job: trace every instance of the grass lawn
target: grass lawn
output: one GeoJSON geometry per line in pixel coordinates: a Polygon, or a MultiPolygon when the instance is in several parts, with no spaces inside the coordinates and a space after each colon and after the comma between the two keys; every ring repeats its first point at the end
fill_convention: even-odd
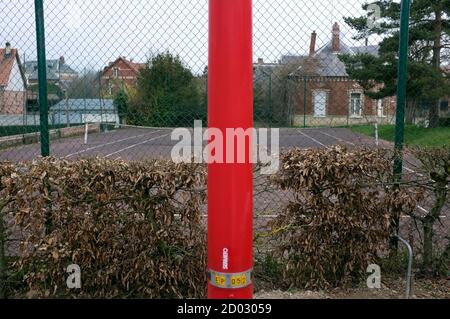
{"type": "MultiPolygon", "coordinates": [[[[420,127],[412,125],[405,126],[405,144],[409,146],[426,146],[431,147],[450,146],[450,127],[432,128],[433,129],[420,127]]],[[[381,125],[379,128],[379,137],[384,140],[394,142],[395,134],[395,125],[381,125]]],[[[356,126],[351,128],[354,132],[361,133],[375,138],[375,128],[371,124],[366,126],[356,126]]]]}

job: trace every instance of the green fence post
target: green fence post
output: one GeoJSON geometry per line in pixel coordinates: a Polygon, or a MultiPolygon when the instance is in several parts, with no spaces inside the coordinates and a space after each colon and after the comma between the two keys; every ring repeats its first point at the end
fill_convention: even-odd
{"type": "Polygon", "coordinates": [[[50,154],[49,135],[48,118],[48,106],[47,81],[45,43],[44,13],[43,4],[43,0],[35,0],[36,31],[37,41],[38,72],[39,97],[40,119],[40,130],[41,152],[42,157],[48,157],[50,154]]]}
{"type": "MultiPolygon", "coordinates": [[[[405,113],[407,94],[407,83],[408,61],[409,23],[411,0],[402,0],[401,7],[400,35],[399,52],[398,75],[396,124],[395,141],[394,175],[395,187],[399,188],[403,172],[403,147],[404,139],[405,117],[405,113]]],[[[397,234],[399,233],[401,211],[395,211],[391,223],[392,230],[397,234]]],[[[398,239],[392,236],[390,244],[391,253],[396,254],[398,250],[398,239]]]]}
{"type": "Polygon", "coordinates": [[[399,181],[403,172],[403,147],[404,139],[405,117],[405,113],[407,94],[407,83],[408,61],[409,30],[411,0],[402,0],[401,9],[400,35],[399,54],[398,77],[397,100],[396,124],[395,141],[395,151],[394,174],[397,181],[399,181]]]}

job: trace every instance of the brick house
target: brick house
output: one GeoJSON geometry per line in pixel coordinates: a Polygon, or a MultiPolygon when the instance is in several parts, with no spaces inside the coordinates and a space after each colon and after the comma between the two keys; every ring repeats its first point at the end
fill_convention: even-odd
{"type": "Polygon", "coordinates": [[[349,54],[366,53],[377,55],[379,46],[350,47],[341,41],[340,27],[336,22],[333,26],[331,40],[324,46],[316,51],[317,32],[312,33],[309,56],[303,56],[297,57],[298,68],[290,75],[297,84],[293,119],[294,125],[302,125],[305,120],[309,126],[320,125],[325,125],[329,126],[340,125],[365,124],[370,122],[391,123],[395,121],[396,97],[391,97],[380,100],[373,100],[365,95],[362,87],[348,76],[345,65],[339,58],[339,54],[349,54]]]}
{"type": "Polygon", "coordinates": [[[106,94],[107,95],[112,96],[118,92],[122,88],[128,86],[136,86],[140,70],[146,67],[148,65],[145,63],[135,63],[132,61],[128,60],[124,57],[119,57],[116,61],[110,62],[108,66],[104,68],[104,69],[101,75],[101,85],[106,94]]]}
{"type": "Polygon", "coordinates": [[[21,115],[25,113],[26,97],[26,80],[25,76],[17,49],[12,49],[10,43],[7,43],[5,48],[0,49],[0,115],[21,115]]]}

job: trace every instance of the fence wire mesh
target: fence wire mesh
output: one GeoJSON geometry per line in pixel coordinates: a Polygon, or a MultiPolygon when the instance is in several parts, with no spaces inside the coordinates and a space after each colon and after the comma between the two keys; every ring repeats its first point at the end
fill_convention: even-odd
{"type": "MultiPolygon", "coordinates": [[[[172,128],[193,128],[195,119],[207,126],[208,90],[208,4],[205,0],[173,1],[169,0],[137,1],[100,0],[91,1],[45,0],[44,5],[50,156],[71,160],[98,157],[134,161],[159,158],[170,159],[171,151],[176,142],[171,139],[172,128]]],[[[254,119],[256,127],[280,128],[280,150],[295,148],[327,148],[337,145],[353,148],[359,146],[393,148],[388,141],[377,141],[374,136],[393,141],[396,106],[396,96],[391,83],[383,83],[388,75],[395,81],[396,61],[388,60],[370,75],[376,77],[374,86],[366,81],[363,71],[372,63],[378,63],[383,54],[395,52],[398,40],[386,41],[397,29],[384,33],[369,25],[378,10],[368,8],[365,0],[282,1],[276,0],[253,0],[254,31],[254,119]]],[[[0,1],[2,16],[0,23],[0,108],[0,160],[13,162],[34,160],[40,156],[40,124],[39,83],[35,23],[35,8],[32,0],[0,1]]],[[[449,127],[438,128],[431,136],[424,130],[430,122],[430,111],[438,101],[441,122],[448,125],[449,109],[449,92],[442,89],[440,98],[431,98],[421,90],[422,95],[408,103],[407,138],[421,136],[418,145],[449,145],[449,127]]],[[[276,215],[292,198],[293,194],[268,188],[266,177],[256,173],[255,178],[255,215],[262,219],[276,215]]],[[[446,202],[441,225],[437,231],[441,242],[448,236],[449,208],[446,202]]],[[[407,158],[406,174],[421,174],[421,167],[414,158],[407,158]]],[[[434,202],[432,193],[417,210],[418,215],[431,210],[434,202]]],[[[450,70],[448,62],[448,47],[442,46],[442,69],[450,70]]],[[[418,45],[412,44],[415,62],[422,57],[418,45]]],[[[405,227],[414,228],[414,222],[405,219],[405,227]]],[[[376,2],[383,10],[390,1],[376,2]]],[[[443,42],[450,43],[448,33],[442,36],[443,42]]],[[[429,77],[423,73],[424,86],[429,77]]]]}

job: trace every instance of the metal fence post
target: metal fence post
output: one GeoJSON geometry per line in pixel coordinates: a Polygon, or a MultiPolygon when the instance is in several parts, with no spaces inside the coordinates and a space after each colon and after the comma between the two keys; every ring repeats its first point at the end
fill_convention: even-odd
{"type": "Polygon", "coordinates": [[[410,300],[411,296],[412,276],[412,266],[414,257],[413,252],[413,250],[410,244],[404,239],[397,234],[395,237],[403,243],[406,247],[408,251],[408,264],[406,278],[406,287],[405,298],[410,300]]]}
{"type": "Polygon", "coordinates": [[[40,132],[41,150],[41,154],[44,158],[50,155],[48,116],[48,105],[47,82],[47,78],[45,44],[44,12],[43,5],[43,0],[35,0],[36,31],[37,41],[38,72],[39,97],[40,119],[40,132]]]}
{"type": "MultiPolygon", "coordinates": [[[[397,87],[397,106],[396,117],[395,140],[394,171],[394,180],[396,184],[395,187],[399,188],[403,172],[403,147],[404,139],[405,117],[405,112],[407,96],[407,83],[408,61],[409,23],[411,0],[402,0],[401,7],[401,14],[399,44],[398,80],[397,87]]],[[[395,215],[392,217],[391,226],[397,234],[400,226],[400,212],[396,210],[395,215]]],[[[393,238],[390,244],[391,252],[396,252],[398,248],[398,238],[393,238]]]]}
{"type": "Polygon", "coordinates": [[[403,171],[403,147],[404,139],[405,117],[405,113],[407,94],[407,83],[408,61],[409,28],[410,14],[411,0],[402,0],[401,9],[401,19],[399,53],[398,77],[397,100],[396,124],[395,141],[395,154],[394,173],[397,181],[400,179],[403,171]]]}

